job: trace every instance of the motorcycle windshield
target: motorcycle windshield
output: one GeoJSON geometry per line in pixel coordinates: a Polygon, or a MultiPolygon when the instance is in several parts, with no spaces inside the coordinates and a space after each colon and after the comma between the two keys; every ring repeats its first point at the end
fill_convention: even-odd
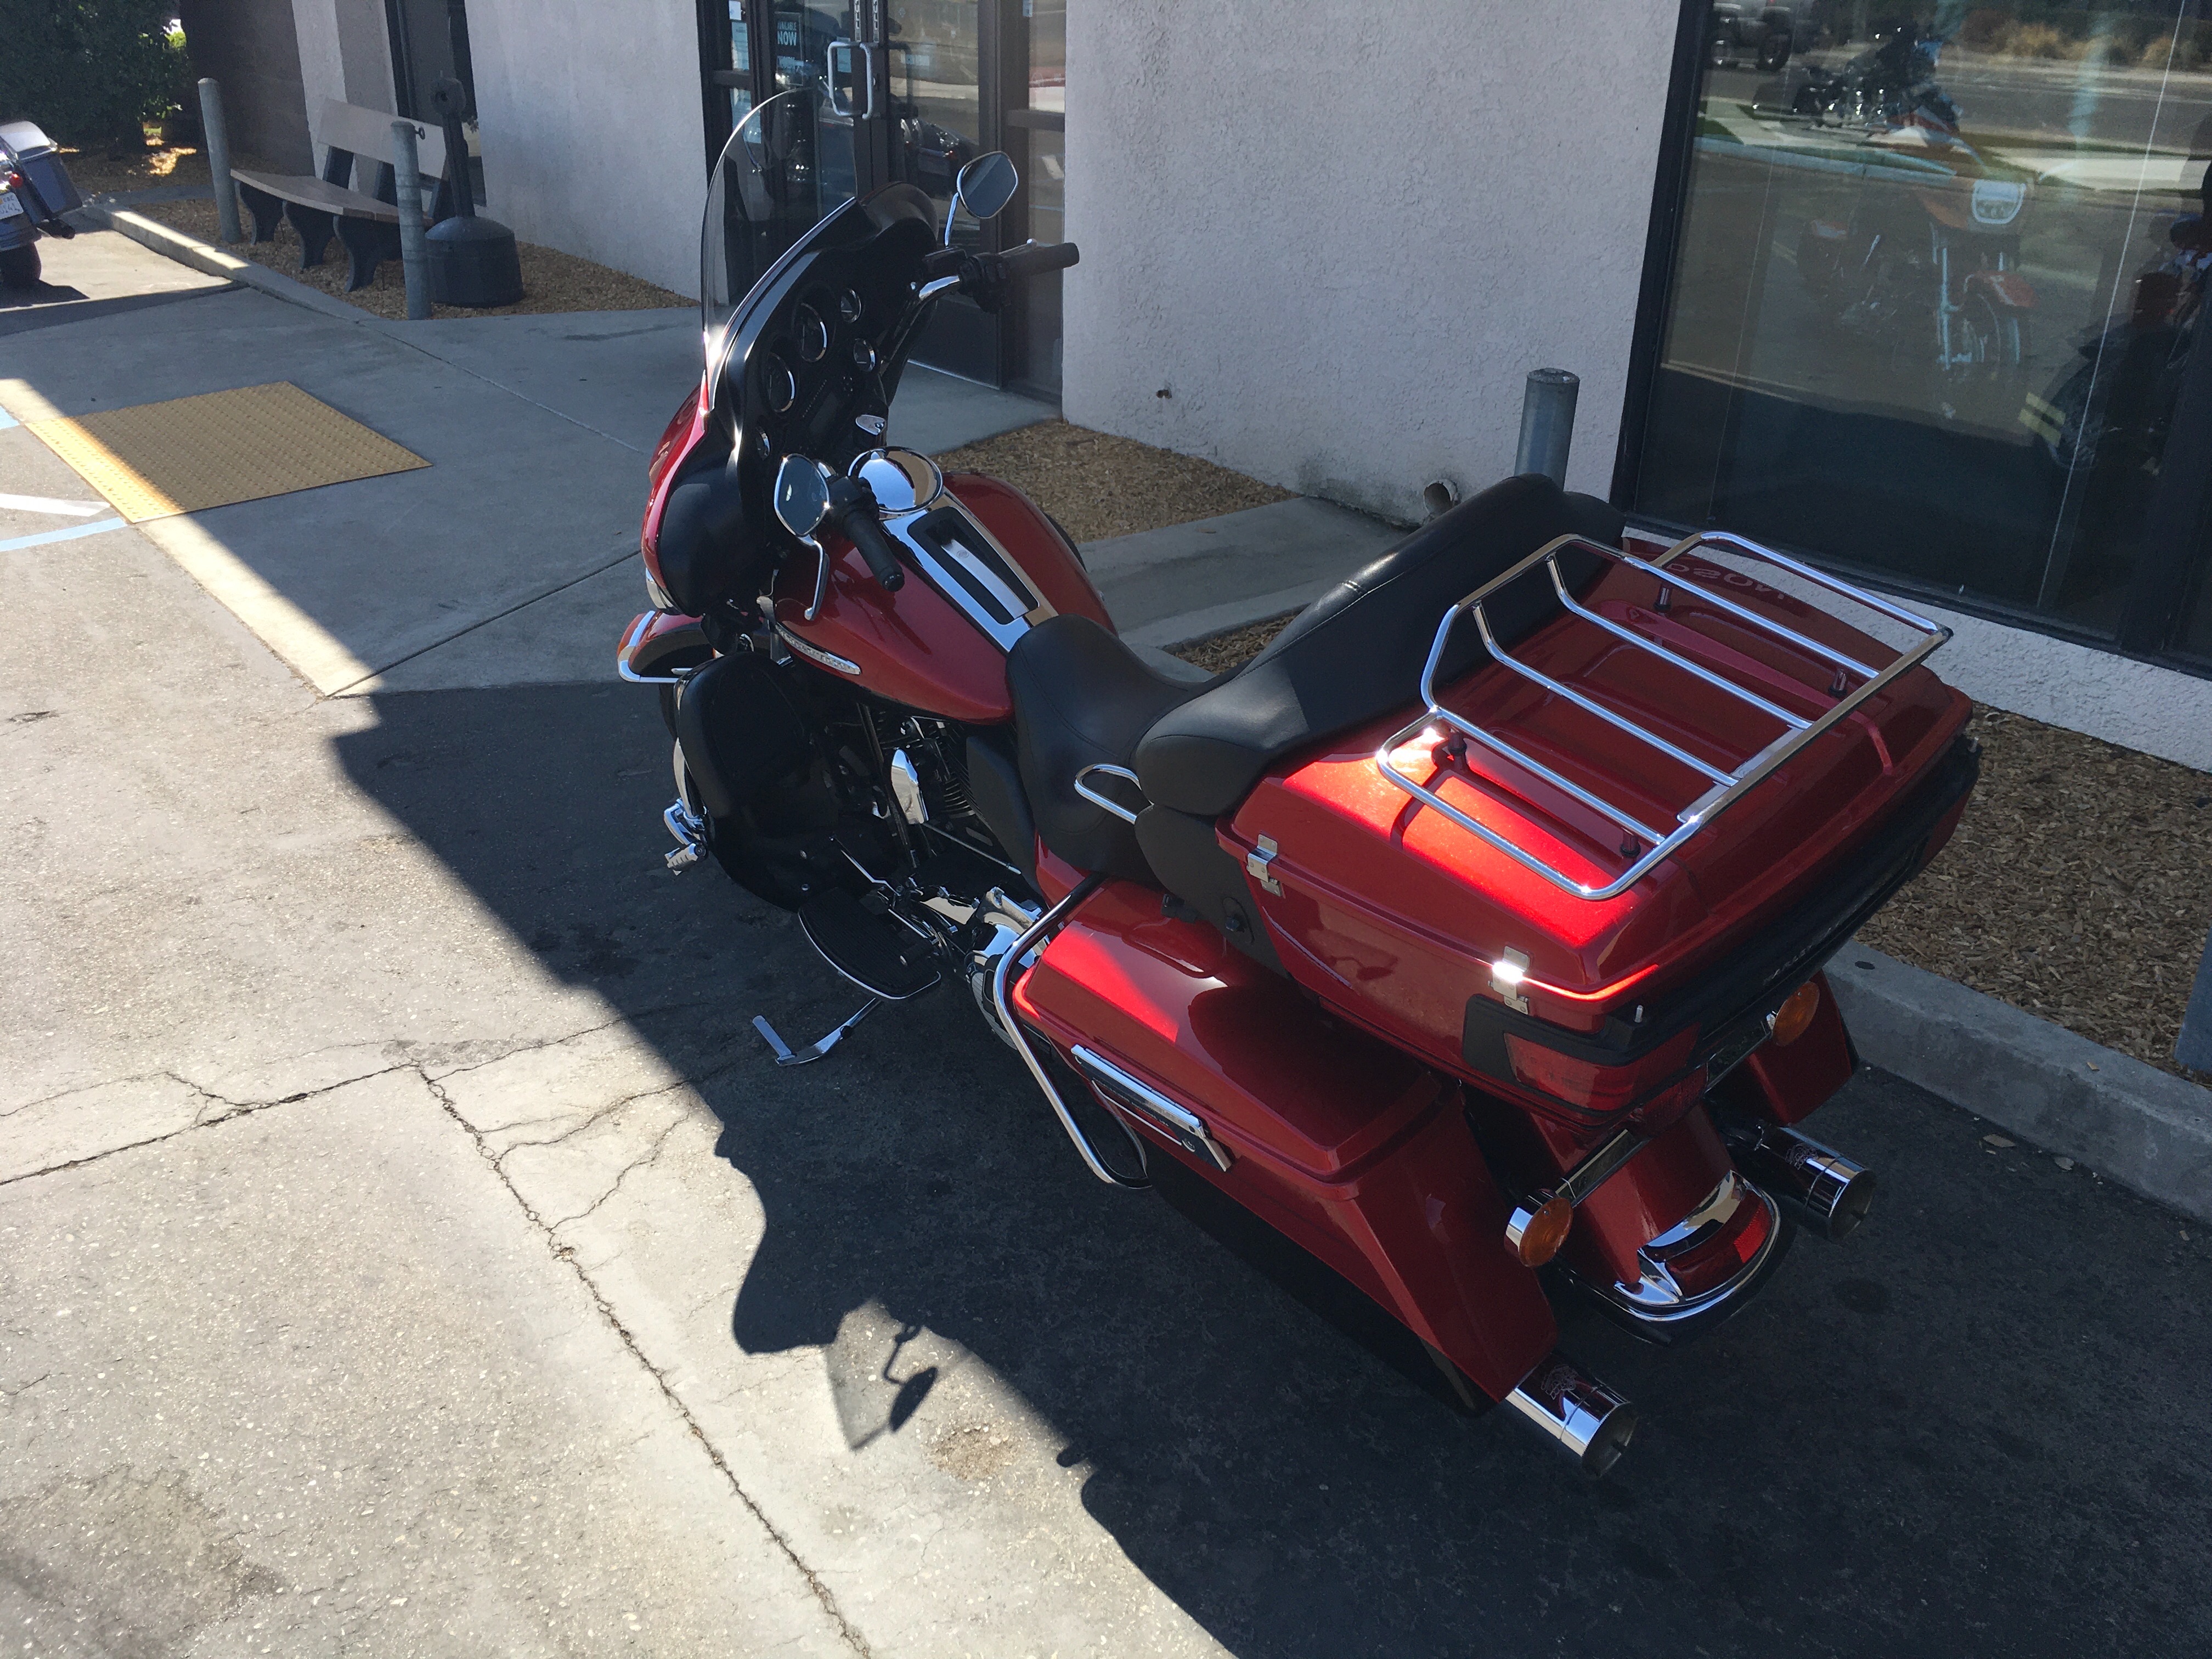
{"type": "Polygon", "coordinates": [[[813,231],[854,198],[851,169],[834,165],[841,147],[822,143],[825,130],[841,121],[817,88],[801,88],[775,96],[755,107],[736,128],[712,171],[702,232],[701,288],[703,338],[708,369],[717,373],[747,295],[813,231]]]}

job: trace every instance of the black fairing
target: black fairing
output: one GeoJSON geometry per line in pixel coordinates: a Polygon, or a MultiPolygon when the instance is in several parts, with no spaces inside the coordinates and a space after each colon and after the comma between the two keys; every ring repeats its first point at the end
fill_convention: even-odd
{"type": "MultiPolygon", "coordinates": [[[[1134,765],[1147,799],[1211,818],[1233,810],[1276,759],[1398,708],[1417,709],[1421,672],[1444,610],[1547,542],[1567,532],[1616,545],[1624,523],[1620,514],[1595,497],[1563,492],[1546,477],[1528,475],[1506,479],[1446,513],[1315,602],[1243,669],[1165,713],[1136,748],[1134,765]]],[[[1539,570],[1515,582],[1486,607],[1502,639],[1509,643],[1558,613],[1558,601],[1539,570]]],[[[1471,623],[1456,631],[1441,678],[1457,678],[1472,671],[1486,654],[1471,623]]],[[[1586,587],[1603,564],[1593,555],[1568,553],[1559,562],[1573,589],[1586,587]]]]}
{"type": "Polygon", "coordinates": [[[748,600],[763,591],[773,556],[760,539],[746,535],[742,486],[734,471],[718,463],[691,472],[669,491],[656,550],[661,585],[679,611],[702,616],[729,599],[748,600]]]}
{"type": "Polygon", "coordinates": [[[842,471],[854,457],[882,440],[856,423],[861,416],[886,417],[908,355],[936,304],[913,307],[913,290],[934,241],[929,199],[915,187],[900,183],[846,204],[822,222],[755,289],[735,319],[715,388],[715,420],[731,436],[747,529],[765,545],[788,546],[791,540],[772,517],[773,477],[783,455],[799,452],[842,471]],[[799,337],[802,307],[828,328],[827,349],[811,357],[799,337]],[[857,302],[858,318],[844,316],[857,302]]]}

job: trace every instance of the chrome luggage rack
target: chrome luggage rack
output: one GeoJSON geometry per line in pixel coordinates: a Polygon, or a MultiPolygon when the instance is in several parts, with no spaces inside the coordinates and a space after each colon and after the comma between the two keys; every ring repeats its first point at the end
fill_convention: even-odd
{"type": "Polygon", "coordinates": [[[1419,683],[1425,711],[1376,752],[1375,764],[1389,781],[1564,890],[1586,900],[1604,901],[1625,891],[1786,761],[1949,640],[1952,630],[1747,538],[1710,530],[1686,537],[1650,560],[1571,534],[1557,538],[1448,609],[1439,625],[1419,683]],[[1484,602],[1540,563],[1544,565],[1565,612],[1734,697],[1781,724],[1781,734],[1730,770],[1710,763],[1580,690],[1516,659],[1498,642],[1484,602]],[[1675,827],[1663,832],[1541,763],[1498,735],[1443,706],[1434,683],[1454,629],[1471,612],[1491,659],[1706,778],[1711,787],[1675,814],[1675,827]],[[1800,715],[1659,641],[1577,603],[1559,568],[1557,555],[1571,547],[1644,573],[1767,634],[1775,641],[1813,654],[1837,669],[1830,708],[1813,717],[1800,715]],[[1620,849],[1632,861],[1612,880],[1595,885],[1582,883],[1460,810],[1393,763],[1392,755],[1439,723],[1496,753],[1617,825],[1634,842],[1620,849]],[[1917,630],[1920,638],[1879,670],[1806,636],[1668,568],[1675,560],[1704,546],[1756,558],[1917,630]],[[1862,678],[1856,690],[1844,690],[1849,675],[1862,678]]]}

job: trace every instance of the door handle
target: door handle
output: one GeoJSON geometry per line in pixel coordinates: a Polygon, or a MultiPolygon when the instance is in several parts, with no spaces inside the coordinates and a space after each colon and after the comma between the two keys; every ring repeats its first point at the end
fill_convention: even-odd
{"type": "Polygon", "coordinates": [[[836,115],[869,119],[875,116],[875,47],[872,43],[839,38],[830,44],[825,53],[825,76],[830,106],[836,115]],[[838,87],[838,54],[845,54],[847,76],[851,75],[851,55],[856,48],[862,55],[864,71],[860,85],[863,92],[857,112],[850,97],[841,101],[838,87]]]}

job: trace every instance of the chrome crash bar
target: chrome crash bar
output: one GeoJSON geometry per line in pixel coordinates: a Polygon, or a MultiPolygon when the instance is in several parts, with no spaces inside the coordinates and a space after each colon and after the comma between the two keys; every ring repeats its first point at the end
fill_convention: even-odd
{"type": "Polygon", "coordinates": [[[1557,538],[1449,608],[1437,628],[1419,683],[1425,712],[1378,750],[1374,762],[1387,781],[1555,885],[1585,900],[1607,900],[1627,890],[1744,794],[1947,641],[1952,631],[1881,598],[1744,538],[1711,531],[1692,534],[1650,560],[1572,534],[1557,538]],[[1484,605],[1500,590],[1541,564],[1565,613],[1745,704],[1780,726],[1779,735],[1732,768],[1715,765],[1651,731],[1592,694],[1518,660],[1500,644],[1484,605]],[[1585,713],[1639,741],[1706,780],[1710,787],[1677,812],[1672,828],[1648,826],[1621,805],[1560,775],[1497,733],[1443,705],[1436,682],[1450,640],[1462,619],[1471,615],[1491,659],[1585,713]],[[1647,574],[1748,625],[1775,642],[1808,654],[1837,670],[1830,707],[1810,718],[1784,708],[1727,675],[1577,601],[1558,563],[1559,553],[1571,547],[1647,574]],[[1634,840],[1621,848],[1629,863],[1612,879],[1594,884],[1581,882],[1442,798],[1434,788],[1401,769],[1393,757],[1426,732],[1433,746],[1442,726],[1473,740],[1611,822],[1634,840]],[[1757,559],[1910,628],[1921,636],[1884,666],[1867,665],[1668,568],[1677,559],[1705,546],[1757,559]],[[1861,681],[1855,690],[1842,689],[1851,676],[1861,681]]]}

